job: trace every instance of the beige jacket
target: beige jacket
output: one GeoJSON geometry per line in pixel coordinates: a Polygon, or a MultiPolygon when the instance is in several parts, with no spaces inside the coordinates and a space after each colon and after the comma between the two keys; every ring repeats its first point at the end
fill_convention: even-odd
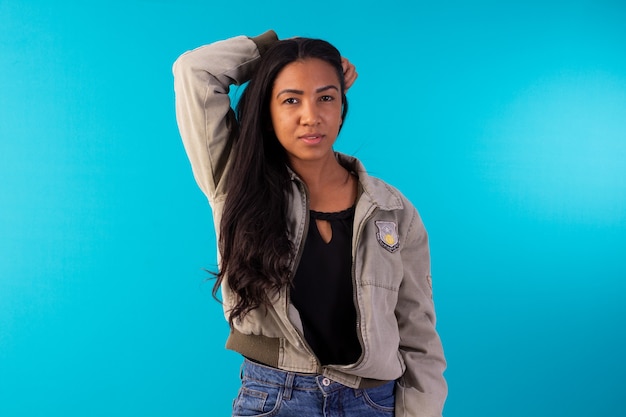
{"type": "MultiPolygon", "coordinates": [[[[271,307],[252,311],[242,321],[235,324],[226,346],[244,355],[287,371],[322,374],[333,380],[355,388],[371,386],[379,381],[396,380],[396,417],[440,417],[447,392],[447,386],[442,374],[446,365],[440,340],[436,331],[430,272],[430,261],[427,234],[416,210],[400,192],[380,180],[369,176],[358,160],[337,153],[341,163],[359,176],[360,192],[356,206],[353,241],[353,283],[357,317],[357,328],[362,348],[361,358],[355,364],[322,366],[306,343],[299,314],[290,302],[289,289],[285,288],[275,296],[271,307]]],[[[180,56],[174,64],[177,121],[196,181],[207,197],[213,211],[215,228],[218,232],[225,199],[224,177],[230,166],[230,127],[236,123],[228,94],[230,85],[240,85],[251,78],[261,53],[276,40],[276,35],[271,31],[253,39],[242,36],[203,46],[180,56]]],[[[308,205],[306,188],[297,175],[292,174],[289,228],[290,237],[298,251],[294,254],[291,267],[295,272],[308,228],[308,205]]],[[[232,308],[234,296],[227,285],[221,285],[225,312],[232,308]]]]}

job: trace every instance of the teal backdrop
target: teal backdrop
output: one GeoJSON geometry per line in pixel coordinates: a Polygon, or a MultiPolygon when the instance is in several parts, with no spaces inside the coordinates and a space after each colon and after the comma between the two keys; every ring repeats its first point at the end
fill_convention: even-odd
{"type": "Polygon", "coordinates": [[[0,0],[0,416],[118,416],[227,416],[237,391],[240,357],[223,349],[228,330],[204,270],[215,268],[215,241],[209,206],[195,184],[176,128],[171,65],[178,55],[201,44],[241,34],[255,35],[273,27],[281,37],[308,36],[328,39],[358,66],[359,80],[349,93],[350,112],[336,148],[361,158],[370,172],[399,187],[417,206],[430,233],[438,326],[448,358],[449,395],[445,417],[626,416],[626,25],[626,4],[619,0],[426,2],[422,1],[348,2],[238,1],[110,0],[106,2],[0,0]]]}

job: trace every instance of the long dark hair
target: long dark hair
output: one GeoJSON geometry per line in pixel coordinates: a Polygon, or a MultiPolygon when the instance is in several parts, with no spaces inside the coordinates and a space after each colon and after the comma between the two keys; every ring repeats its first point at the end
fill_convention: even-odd
{"type": "Polygon", "coordinates": [[[291,185],[287,156],[271,128],[270,99],[275,79],[285,66],[295,61],[310,58],[318,58],[330,64],[336,69],[340,82],[343,103],[342,120],[347,114],[347,104],[341,57],[337,49],[326,41],[304,38],[296,38],[276,42],[261,57],[256,71],[239,100],[236,111],[240,129],[233,138],[232,162],[227,179],[227,194],[220,226],[219,246],[221,263],[213,291],[215,297],[224,280],[237,297],[236,303],[228,313],[230,326],[236,319],[242,319],[248,312],[261,306],[269,306],[271,294],[290,283],[290,262],[294,253],[294,248],[288,237],[287,213],[288,195],[291,185]]]}

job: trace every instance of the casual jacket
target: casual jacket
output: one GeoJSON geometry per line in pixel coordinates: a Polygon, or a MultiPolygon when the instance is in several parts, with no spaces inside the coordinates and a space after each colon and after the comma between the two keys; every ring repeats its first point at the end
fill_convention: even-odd
{"type": "MultiPolygon", "coordinates": [[[[271,306],[258,308],[236,322],[227,342],[227,347],[252,358],[286,371],[322,374],[333,380],[354,388],[367,387],[380,381],[397,380],[395,415],[403,417],[440,416],[447,393],[447,386],[442,374],[446,366],[441,343],[435,328],[435,316],[432,294],[429,251],[426,231],[416,209],[400,192],[382,181],[369,176],[357,159],[337,153],[340,163],[358,176],[360,190],[355,209],[352,264],[354,295],[357,313],[357,333],[362,346],[362,356],[355,364],[322,366],[306,343],[299,314],[290,301],[288,288],[284,288],[272,298],[271,306]]],[[[249,80],[261,55],[276,39],[275,33],[271,31],[253,39],[241,36],[207,45],[185,53],[174,64],[177,121],[196,181],[207,197],[213,211],[217,234],[225,200],[224,177],[230,166],[231,128],[236,122],[228,94],[230,85],[240,85],[249,80]]],[[[290,268],[295,271],[305,241],[309,215],[307,191],[303,182],[292,172],[292,189],[290,194],[288,228],[289,235],[296,249],[290,268]]],[[[235,296],[225,282],[221,287],[226,315],[234,304],[235,296]]]]}

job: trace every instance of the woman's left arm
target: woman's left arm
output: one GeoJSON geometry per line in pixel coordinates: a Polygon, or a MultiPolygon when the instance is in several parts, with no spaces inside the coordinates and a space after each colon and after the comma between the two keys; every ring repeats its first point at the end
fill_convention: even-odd
{"type": "Polygon", "coordinates": [[[447,394],[447,385],[443,375],[446,365],[441,342],[435,327],[436,321],[432,292],[432,285],[430,271],[430,256],[427,233],[417,211],[413,208],[414,212],[401,253],[404,269],[404,275],[399,291],[396,314],[400,336],[400,351],[406,366],[405,374],[397,381],[395,417],[440,417],[447,394]]]}

